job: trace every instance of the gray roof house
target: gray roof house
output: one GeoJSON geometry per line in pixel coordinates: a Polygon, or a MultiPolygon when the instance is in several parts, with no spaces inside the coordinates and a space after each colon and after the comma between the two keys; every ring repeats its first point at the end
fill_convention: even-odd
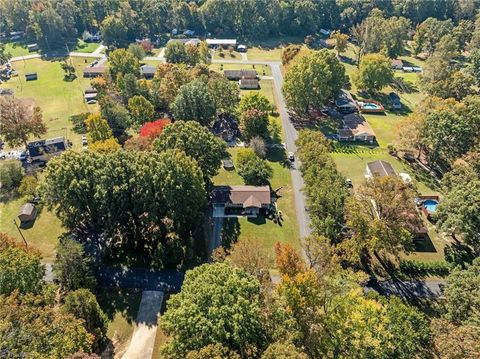
{"type": "Polygon", "coordinates": [[[396,177],[397,175],[394,169],[390,163],[386,161],[380,160],[376,160],[378,161],[369,162],[366,167],[365,178],[370,179],[374,177],[396,177]]]}

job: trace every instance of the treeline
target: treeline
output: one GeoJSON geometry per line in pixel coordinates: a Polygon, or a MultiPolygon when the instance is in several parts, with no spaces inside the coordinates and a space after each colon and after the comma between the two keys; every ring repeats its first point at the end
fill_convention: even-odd
{"type": "Polygon", "coordinates": [[[303,35],[315,33],[322,29],[341,29],[345,32],[365,19],[374,8],[379,9],[389,16],[405,17],[415,25],[430,17],[441,20],[452,19],[457,22],[463,19],[474,19],[478,3],[471,1],[442,0],[433,2],[429,0],[409,1],[392,0],[372,1],[324,0],[247,0],[243,1],[225,0],[199,0],[190,2],[175,0],[147,0],[143,1],[125,0],[1,0],[0,5],[1,32],[25,31],[30,39],[34,39],[43,47],[48,49],[65,46],[65,41],[75,39],[86,30],[91,31],[101,30],[104,40],[108,43],[128,43],[143,36],[153,37],[169,32],[173,29],[192,29],[200,33],[210,32],[216,36],[234,35],[252,39],[281,34],[290,35],[303,35]]]}

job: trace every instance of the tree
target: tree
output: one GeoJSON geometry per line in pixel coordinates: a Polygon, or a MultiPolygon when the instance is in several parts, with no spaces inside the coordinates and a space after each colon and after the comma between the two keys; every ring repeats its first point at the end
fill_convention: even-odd
{"type": "Polygon", "coordinates": [[[210,344],[198,350],[191,351],[187,354],[186,359],[220,359],[218,358],[225,359],[240,359],[240,357],[237,353],[233,351],[221,344],[210,344]]]}
{"type": "Polygon", "coordinates": [[[181,87],[191,81],[191,75],[184,65],[168,64],[161,64],[157,67],[157,71],[152,82],[152,99],[156,106],[167,108],[175,99],[181,87]]]}
{"type": "Polygon", "coordinates": [[[428,56],[432,55],[439,40],[445,35],[451,33],[453,26],[452,20],[450,19],[443,21],[438,20],[432,17],[430,17],[417,26],[416,31],[413,39],[414,43],[414,52],[418,54],[423,51],[427,53],[428,56]]]}
{"type": "Polygon", "coordinates": [[[87,133],[88,133],[90,141],[94,143],[104,141],[108,139],[112,138],[112,131],[108,123],[105,119],[100,116],[102,115],[98,113],[94,113],[89,115],[86,120],[87,133]]]}
{"type": "Polygon", "coordinates": [[[269,133],[268,132],[268,125],[269,121],[268,114],[259,110],[253,109],[244,111],[241,115],[240,122],[240,128],[243,136],[247,141],[255,137],[267,138],[269,133]]]}
{"type": "Polygon", "coordinates": [[[128,73],[122,77],[118,77],[117,82],[117,86],[121,91],[122,96],[125,103],[128,103],[128,100],[133,97],[137,95],[140,95],[140,90],[137,78],[134,74],[128,73]]]}
{"type": "Polygon", "coordinates": [[[18,190],[20,194],[24,197],[31,197],[29,198],[35,197],[38,184],[38,183],[37,179],[33,176],[28,175],[28,176],[23,177],[23,178],[20,183],[19,189],[18,190]]]}
{"type": "Polygon", "coordinates": [[[5,50],[5,45],[6,44],[2,43],[0,45],[0,64],[2,64],[2,65],[7,62],[11,58],[11,54],[5,50]]]}
{"type": "Polygon", "coordinates": [[[163,349],[168,354],[182,357],[192,350],[198,350],[208,345],[217,343],[225,346],[231,350],[247,355],[253,355],[263,343],[259,301],[260,285],[256,279],[241,269],[234,268],[224,263],[217,263],[213,264],[205,264],[187,272],[180,294],[172,295],[168,301],[167,310],[162,318],[161,327],[172,339],[163,349]]]}
{"type": "Polygon", "coordinates": [[[299,45],[290,44],[282,49],[281,57],[282,59],[282,65],[288,65],[295,57],[300,51],[302,47],[299,45]]]}
{"type": "Polygon", "coordinates": [[[235,267],[241,268],[251,275],[256,277],[260,282],[262,282],[269,277],[268,269],[269,267],[269,256],[265,249],[260,246],[257,241],[248,238],[244,240],[238,241],[232,246],[228,259],[235,267]]]}
{"type": "Polygon", "coordinates": [[[146,53],[144,49],[141,45],[132,43],[128,47],[128,52],[129,52],[139,61],[143,60],[143,59],[146,55],[146,53]]]}
{"type": "Polygon", "coordinates": [[[94,346],[99,349],[103,341],[106,337],[108,320],[106,315],[100,307],[94,295],[87,289],[78,289],[74,291],[68,292],[64,299],[64,304],[62,308],[63,311],[72,315],[76,318],[84,321],[85,329],[94,336],[94,346]]]}
{"type": "Polygon", "coordinates": [[[85,124],[87,117],[91,114],[87,112],[88,113],[82,113],[75,115],[70,116],[69,120],[72,122],[74,132],[80,134],[85,134],[86,132],[86,124],[85,124]]]}
{"type": "Polygon", "coordinates": [[[326,104],[328,100],[337,95],[339,91],[345,83],[345,70],[334,54],[323,48],[322,50],[313,52],[300,58],[292,64],[287,73],[285,79],[283,86],[283,90],[286,100],[288,106],[301,113],[306,113],[311,107],[318,108],[326,104]]]}
{"type": "Polygon", "coordinates": [[[177,149],[184,152],[197,162],[203,174],[205,181],[208,181],[217,174],[221,164],[221,160],[226,156],[226,146],[225,142],[216,137],[207,129],[194,121],[177,121],[166,127],[159,137],[154,143],[154,149],[160,152],[169,149],[177,149]]]}
{"type": "Polygon", "coordinates": [[[336,30],[330,34],[330,38],[334,40],[335,42],[335,49],[337,53],[337,56],[339,56],[346,51],[346,50],[348,46],[348,42],[349,36],[346,34],[342,34],[340,31],[336,30]]]}
{"type": "Polygon", "coordinates": [[[241,114],[248,110],[256,110],[268,113],[272,110],[272,106],[266,97],[262,94],[258,92],[251,92],[241,97],[240,102],[238,106],[238,112],[241,114]]]}
{"type": "Polygon", "coordinates": [[[111,75],[113,80],[116,80],[118,75],[121,74],[124,76],[127,74],[139,75],[139,67],[140,67],[138,59],[130,52],[124,49],[119,49],[112,51],[109,55],[109,71],[111,75]]]}
{"type": "Polygon", "coordinates": [[[112,138],[107,139],[102,141],[98,141],[91,143],[88,147],[89,150],[93,152],[106,153],[119,150],[123,147],[118,143],[117,139],[112,137],[112,138]]]}
{"type": "Polygon", "coordinates": [[[152,120],[155,112],[154,107],[149,101],[142,96],[134,96],[128,100],[128,108],[133,124],[138,127],[152,120]]]}
{"type": "Polygon", "coordinates": [[[471,265],[467,264],[466,269],[458,267],[453,270],[447,278],[444,289],[444,293],[446,300],[446,318],[453,323],[457,325],[466,324],[474,325],[478,327],[480,323],[480,259],[476,258],[471,265]]]}
{"type": "Polygon", "coordinates": [[[396,256],[401,250],[408,250],[411,245],[411,233],[420,226],[420,220],[416,213],[414,205],[415,191],[400,179],[392,177],[375,177],[370,179],[359,189],[357,198],[352,198],[348,200],[346,208],[347,225],[352,229],[353,233],[352,237],[343,241],[340,246],[346,252],[349,259],[359,260],[362,255],[369,254],[383,250],[396,256]]]}
{"type": "Polygon", "coordinates": [[[63,313],[54,306],[54,301],[45,296],[21,295],[16,291],[7,297],[1,295],[0,318],[0,351],[12,356],[24,356],[30,358],[41,358],[62,359],[76,352],[90,352],[94,337],[86,331],[81,320],[77,319],[71,315],[63,313]]]}
{"type": "Polygon", "coordinates": [[[208,87],[202,80],[195,80],[181,87],[171,106],[175,119],[188,121],[193,120],[198,122],[204,125],[208,125],[214,117],[216,112],[214,100],[210,94],[208,87]]]}
{"type": "Polygon", "coordinates": [[[90,258],[86,256],[83,246],[72,239],[62,238],[57,247],[57,251],[53,269],[55,276],[62,288],[66,292],[83,288],[91,288],[95,287],[96,281],[93,275],[91,262],[90,258]]]}
{"type": "Polygon", "coordinates": [[[276,258],[276,266],[279,270],[282,275],[292,277],[306,270],[302,259],[293,247],[289,243],[284,244],[280,242],[277,242],[274,247],[276,258]]]}
{"type": "Polygon", "coordinates": [[[12,191],[16,190],[20,185],[24,175],[24,171],[22,166],[20,162],[16,160],[9,160],[4,162],[0,168],[0,190],[12,191]]]}
{"type": "Polygon", "coordinates": [[[480,327],[472,325],[465,325],[457,326],[444,319],[433,319],[432,323],[433,339],[433,350],[438,357],[444,359],[454,359],[458,358],[473,359],[480,357],[480,327]]]}
{"type": "Polygon", "coordinates": [[[102,117],[106,119],[113,133],[113,135],[117,137],[124,134],[125,130],[129,127],[130,121],[130,117],[127,109],[108,96],[105,96],[100,99],[99,104],[101,109],[101,113],[102,117]]]}
{"type": "Polygon", "coordinates": [[[139,136],[142,137],[147,137],[151,139],[152,141],[160,136],[160,135],[163,131],[165,127],[171,124],[171,120],[168,118],[162,118],[164,119],[159,119],[152,122],[148,122],[143,125],[140,129],[139,132],[139,136]]]}
{"type": "Polygon", "coordinates": [[[75,68],[74,66],[70,64],[65,60],[65,61],[61,63],[61,66],[65,73],[65,74],[64,78],[67,80],[72,80],[76,78],[75,72],[75,68]]]}
{"type": "Polygon", "coordinates": [[[265,140],[263,138],[256,136],[251,139],[249,145],[250,147],[254,152],[257,156],[264,159],[266,157],[267,151],[265,140]]]}
{"type": "Polygon", "coordinates": [[[256,185],[254,186],[267,185],[269,182],[269,178],[273,175],[273,170],[266,160],[264,160],[259,157],[250,149],[238,153],[237,164],[239,174],[247,185],[256,185]]]}
{"type": "Polygon", "coordinates": [[[223,76],[213,74],[209,78],[207,85],[215,107],[217,111],[224,112],[234,112],[235,109],[239,101],[240,95],[240,90],[237,83],[230,81],[223,76]]]}
{"type": "Polygon", "coordinates": [[[469,58],[470,62],[470,71],[475,79],[477,85],[479,85],[480,83],[480,49],[476,49],[471,53],[469,58]]]}
{"type": "Polygon", "coordinates": [[[303,353],[292,344],[288,343],[284,344],[285,343],[280,343],[276,343],[270,344],[262,355],[261,359],[307,359],[307,355],[303,353]]]}
{"type": "Polygon", "coordinates": [[[13,147],[20,145],[24,145],[27,149],[27,142],[30,136],[38,137],[46,132],[46,128],[42,120],[42,113],[39,107],[32,107],[25,102],[12,96],[0,96],[0,126],[2,129],[2,137],[6,143],[13,147]]]}
{"type": "Polygon", "coordinates": [[[43,281],[44,269],[40,262],[41,256],[39,252],[34,250],[28,250],[17,245],[14,239],[9,237],[5,233],[0,233],[0,295],[8,295],[16,290],[21,293],[37,293],[42,289],[43,281]]]}
{"type": "Polygon", "coordinates": [[[363,56],[358,69],[353,76],[353,80],[358,88],[374,92],[378,91],[393,81],[393,71],[391,67],[391,61],[386,57],[380,54],[370,54],[363,56]]]}
{"type": "Polygon", "coordinates": [[[425,123],[425,118],[422,114],[415,113],[403,118],[399,121],[395,127],[396,137],[395,143],[398,148],[405,151],[410,152],[417,152],[417,159],[421,159],[420,158],[424,150],[423,138],[423,134],[425,123]]]}
{"type": "Polygon", "coordinates": [[[187,63],[187,54],[186,47],[182,42],[178,41],[174,41],[168,43],[165,49],[165,58],[168,64],[169,63],[187,63]]]}

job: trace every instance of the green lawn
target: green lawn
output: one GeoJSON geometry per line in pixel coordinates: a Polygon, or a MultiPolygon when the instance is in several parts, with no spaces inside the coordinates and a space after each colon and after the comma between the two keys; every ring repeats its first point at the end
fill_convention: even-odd
{"type": "Polygon", "coordinates": [[[138,290],[134,290],[107,288],[102,288],[97,295],[97,299],[101,307],[108,317],[108,323],[107,336],[112,342],[115,354],[115,358],[120,358],[128,347],[134,328],[135,321],[142,296],[142,292],[138,290]]]}
{"type": "Polygon", "coordinates": [[[40,59],[32,59],[25,61],[14,62],[13,67],[18,73],[19,77],[14,77],[2,86],[14,90],[16,96],[32,98],[35,100],[35,104],[42,109],[44,121],[47,126],[47,133],[42,137],[47,138],[61,136],[65,136],[65,127],[68,128],[68,139],[72,141],[75,148],[81,148],[81,135],[76,134],[70,130],[71,124],[68,120],[69,116],[89,111],[95,111],[98,105],[88,105],[83,102],[83,92],[90,84],[90,80],[82,77],[83,68],[92,60],[80,58],[70,58],[76,69],[77,78],[72,81],[64,81],[64,72],[61,68],[61,61],[47,61],[40,59]],[[37,72],[39,80],[26,82],[24,75],[29,72],[37,72]]]}
{"type": "MultiPolygon", "coordinates": [[[[254,219],[238,218],[239,228],[235,229],[239,231],[238,239],[249,238],[257,241],[271,254],[272,266],[273,264],[273,246],[278,241],[292,244],[295,248],[300,249],[300,240],[297,221],[294,204],[294,195],[291,183],[291,177],[289,169],[283,165],[285,158],[282,150],[275,150],[268,158],[269,162],[273,169],[273,176],[270,182],[273,190],[279,189],[278,193],[280,197],[277,202],[278,208],[283,214],[283,221],[281,225],[273,223],[273,221],[266,219],[254,219]]],[[[240,185],[245,184],[236,169],[232,171],[228,171],[221,169],[219,174],[212,181],[218,185],[224,184],[233,185],[240,185]]],[[[235,164],[239,148],[231,148],[229,151],[235,164]]],[[[230,228],[237,225],[236,220],[229,220],[226,224],[225,228],[230,228]]]]}
{"type": "MultiPolygon", "coordinates": [[[[59,220],[54,214],[43,208],[38,214],[33,226],[21,230],[29,246],[37,249],[42,253],[43,260],[53,261],[55,251],[55,247],[58,241],[58,237],[64,232],[64,230],[59,220]]],[[[13,222],[15,219],[19,226],[20,222],[17,217],[20,207],[27,202],[22,198],[18,198],[8,201],[0,201],[0,232],[4,232],[23,243],[22,238],[13,222]]]]}
{"type": "Polygon", "coordinates": [[[211,51],[212,57],[212,59],[217,60],[242,60],[242,57],[240,52],[234,51],[230,52],[229,50],[223,50],[222,54],[223,53],[224,54],[223,58],[220,54],[220,51],[214,50],[211,51]]]}
{"type": "Polygon", "coordinates": [[[78,40],[77,44],[76,45],[71,51],[75,52],[86,53],[91,53],[95,51],[100,45],[100,43],[94,42],[86,42],[82,40],[78,40]]]}
{"type": "Polygon", "coordinates": [[[255,61],[281,61],[281,56],[282,48],[279,47],[275,48],[255,47],[251,47],[253,48],[248,48],[247,53],[248,60],[255,61]]]}
{"type": "Polygon", "coordinates": [[[37,51],[29,52],[27,48],[27,44],[24,42],[7,42],[9,43],[5,43],[5,51],[11,55],[11,57],[15,57],[28,55],[32,54],[37,53],[37,51]]]}

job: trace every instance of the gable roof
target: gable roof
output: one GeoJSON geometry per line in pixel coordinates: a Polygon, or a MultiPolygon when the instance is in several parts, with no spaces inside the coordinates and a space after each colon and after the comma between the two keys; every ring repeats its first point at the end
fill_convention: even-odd
{"type": "Polygon", "coordinates": [[[271,202],[271,195],[269,186],[214,186],[212,193],[212,202],[215,204],[225,204],[229,203],[243,206],[244,208],[251,207],[259,208],[263,205],[269,205],[271,202]]]}
{"type": "MultiPolygon", "coordinates": [[[[373,130],[365,119],[361,115],[354,113],[344,116],[342,121],[343,125],[343,130],[349,130],[353,136],[358,136],[360,135],[365,136],[365,135],[372,136],[376,136],[373,130]]],[[[346,135],[348,133],[345,131],[339,130],[339,134],[342,133],[346,135]]]]}
{"type": "Polygon", "coordinates": [[[367,166],[370,172],[373,176],[379,177],[383,177],[387,176],[396,177],[396,173],[394,169],[390,163],[386,161],[380,160],[376,160],[378,161],[368,162],[367,166]]]}

